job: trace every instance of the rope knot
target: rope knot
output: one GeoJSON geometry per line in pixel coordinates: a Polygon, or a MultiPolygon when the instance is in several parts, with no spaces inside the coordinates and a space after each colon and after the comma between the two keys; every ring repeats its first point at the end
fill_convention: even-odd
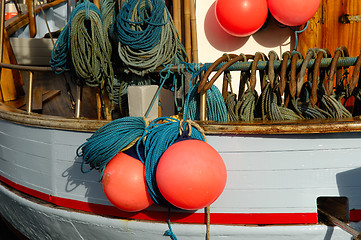
{"type": "Polygon", "coordinates": [[[196,128],[201,134],[203,137],[206,142],[206,140],[205,133],[203,129],[200,125],[193,121],[189,119],[183,120],[185,119],[183,119],[179,121],[179,134],[181,135],[186,132],[189,137],[192,135],[192,127],[196,128]]]}

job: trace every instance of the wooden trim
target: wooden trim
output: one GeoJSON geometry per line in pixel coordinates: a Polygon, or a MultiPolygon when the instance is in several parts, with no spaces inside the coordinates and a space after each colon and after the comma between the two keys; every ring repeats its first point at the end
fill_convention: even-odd
{"type": "Polygon", "coordinates": [[[250,134],[255,135],[287,134],[306,134],[329,133],[357,132],[361,132],[361,117],[354,117],[356,118],[337,120],[333,119],[315,120],[279,121],[256,121],[252,122],[226,123],[204,122],[199,122],[200,126],[204,129],[206,134],[219,135],[225,134],[240,135],[246,135],[250,134]]]}
{"type": "MultiPolygon", "coordinates": [[[[309,120],[287,121],[261,121],[249,122],[227,123],[205,122],[207,121],[198,122],[208,135],[247,135],[251,134],[255,135],[304,134],[331,133],[356,132],[361,132],[361,117],[356,117],[351,119],[335,120],[330,119],[326,120],[309,120]]],[[[0,103],[0,118],[9,121],[21,124],[46,128],[50,128],[66,130],[93,132],[110,121],[105,120],[98,120],[65,118],[32,113],[33,114],[28,114],[24,111],[8,106],[3,103],[0,103]]]]}

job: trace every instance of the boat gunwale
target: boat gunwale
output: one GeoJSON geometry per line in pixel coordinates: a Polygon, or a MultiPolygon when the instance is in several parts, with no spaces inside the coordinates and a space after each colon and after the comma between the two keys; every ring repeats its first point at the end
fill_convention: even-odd
{"type": "MultiPolygon", "coordinates": [[[[342,119],[338,120],[334,119],[312,120],[282,121],[266,121],[240,122],[222,123],[210,121],[199,121],[197,122],[204,130],[207,135],[262,135],[297,134],[337,133],[348,132],[361,132],[361,117],[356,117],[349,119],[342,119]]],[[[83,132],[93,132],[104,125],[110,122],[109,120],[103,120],[79,118],[67,118],[34,113],[29,114],[25,111],[8,106],[4,103],[0,103],[0,118],[9,121],[20,124],[38,127],[83,132]]]]}

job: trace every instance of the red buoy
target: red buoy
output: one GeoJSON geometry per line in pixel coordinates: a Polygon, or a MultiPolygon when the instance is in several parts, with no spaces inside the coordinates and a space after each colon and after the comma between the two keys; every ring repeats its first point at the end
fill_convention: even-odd
{"type": "Polygon", "coordinates": [[[252,35],[260,29],[266,21],[268,13],[267,0],[216,0],[215,11],[216,18],[221,27],[228,33],[234,36],[240,37],[244,37],[252,35]]]}
{"type": "Polygon", "coordinates": [[[104,171],[102,180],[103,188],[105,195],[112,204],[123,211],[134,212],[142,210],[150,206],[153,202],[150,197],[147,190],[145,175],[144,171],[145,167],[140,161],[120,151],[112,160],[111,158],[104,171]]]}
{"type": "Polygon", "coordinates": [[[296,26],[301,25],[305,23],[314,16],[320,4],[320,0],[268,0],[268,7],[270,12],[275,19],[279,22],[285,25],[290,26],[296,26]]]}
{"type": "Polygon", "coordinates": [[[223,191],[226,183],[227,175],[226,168],[222,158],[216,150],[208,144],[199,140],[184,140],[171,145],[163,154],[159,161],[156,172],[156,179],[158,187],[163,197],[170,203],[179,208],[187,210],[195,210],[208,206],[216,200],[223,191]]]}

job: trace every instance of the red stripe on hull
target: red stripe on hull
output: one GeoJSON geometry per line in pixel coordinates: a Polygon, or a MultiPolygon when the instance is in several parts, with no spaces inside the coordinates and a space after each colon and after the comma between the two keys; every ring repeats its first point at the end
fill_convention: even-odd
{"type": "MultiPolygon", "coordinates": [[[[158,211],[142,211],[134,213],[126,212],[120,210],[113,206],[90,203],[69,199],[52,196],[18,184],[0,175],[0,181],[1,181],[15,189],[39,199],[52,203],[58,206],[94,213],[105,216],[110,216],[131,219],[139,220],[164,221],[168,221],[168,212],[165,210],[164,212],[158,211]]],[[[317,212],[312,213],[211,213],[210,219],[212,224],[249,224],[260,225],[283,224],[317,224],[317,212]]],[[[206,221],[206,213],[180,212],[171,212],[171,221],[181,223],[195,223],[204,224],[206,221]]],[[[350,221],[361,221],[361,210],[350,210],[350,221]]]]}

